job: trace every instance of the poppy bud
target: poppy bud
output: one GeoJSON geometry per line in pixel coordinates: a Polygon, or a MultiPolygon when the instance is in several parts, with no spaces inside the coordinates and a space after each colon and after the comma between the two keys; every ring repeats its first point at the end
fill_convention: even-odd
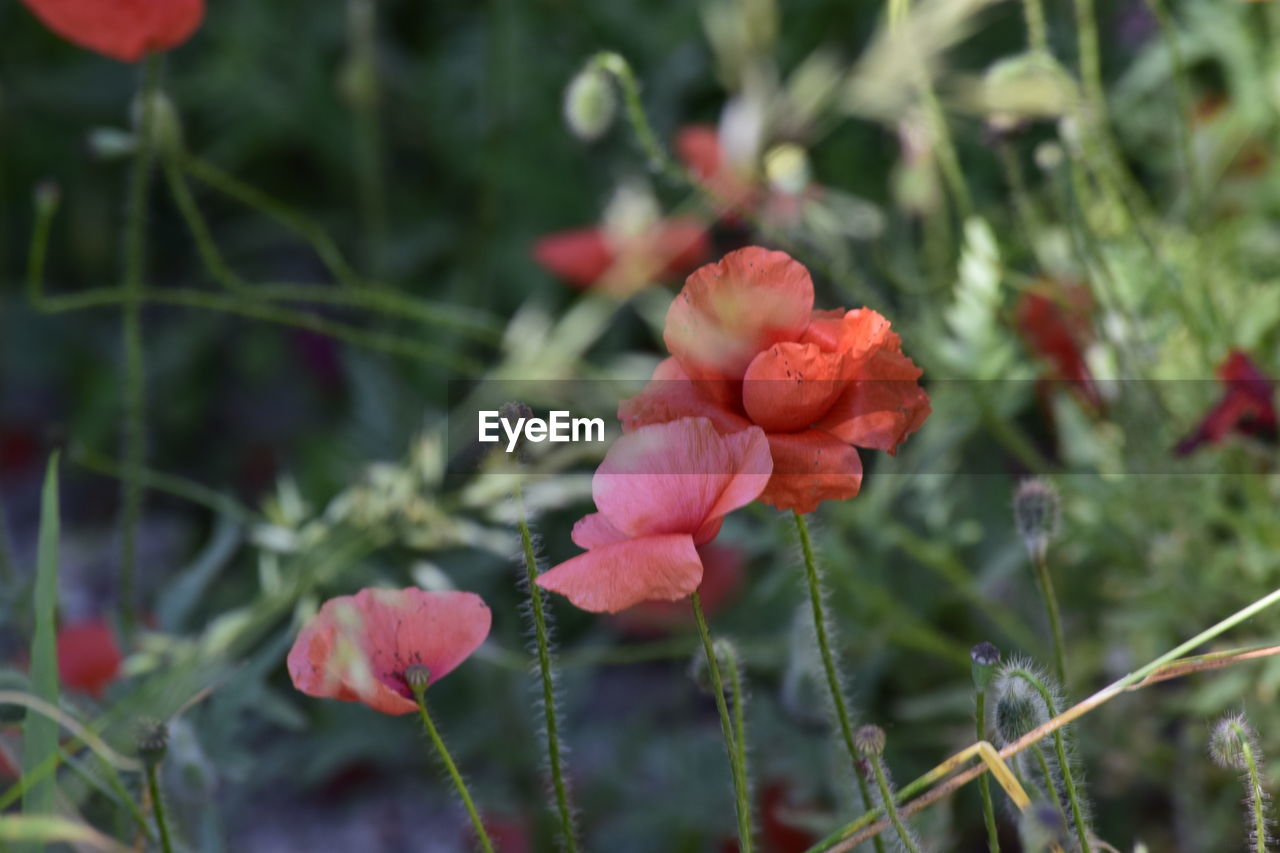
{"type": "Polygon", "coordinates": [[[136,731],[136,743],[139,755],[145,764],[154,766],[162,760],[167,750],[168,740],[168,731],[167,726],[163,721],[153,718],[143,718],[138,721],[136,731]]]}
{"type": "Polygon", "coordinates": [[[1065,153],[1059,144],[1052,142],[1043,142],[1036,146],[1033,154],[1036,165],[1044,172],[1053,172],[1061,166],[1065,158],[1065,153]]]}
{"type": "Polygon", "coordinates": [[[1029,853],[1046,853],[1053,849],[1064,849],[1070,846],[1067,826],[1065,818],[1061,811],[1051,803],[1043,801],[1037,801],[1021,813],[1019,823],[1019,833],[1023,849],[1029,853]]]}
{"type": "Polygon", "coordinates": [[[1043,558],[1049,542],[1057,535],[1060,519],[1060,500],[1056,489],[1045,479],[1035,478],[1022,481],[1015,493],[1013,504],[1015,524],[1018,533],[1033,559],[1043,558]]]}
{"type": "Polygon", "coordinates": [[[859,728],[854,734],[854,744],[860,754],[869,757],[880,756],[884,751],[886,740],[885,732],[880,727],[872,725],[866,725],[859,728]]]}
{"type": "Polygon", "coordinates": [[[181,121],[177,110],[171,99],[163,92],[158,91],[151,94],[144,104],[141,95],[134,100],[132,107],[132,118],[135,134],[140,135],[145,134],[148,142],[152,147],[161,152],[176,151],[182,147],[183,137],[181,121]],[[147,123],[147,128],[142,127],[144,119],[147,123]]]}
{"type": "MultiPolygon", "coordinates": [[[[712,644],[723,687],[727,696],[732,696],[732,679],[729,674],[737,665],[737,652],[732,642],[724,638],[716,638],[712,644]]],[[[712,696],[714,691],[705,654],[696,653],[691,662],[690,676],[701,691],[712,696]]]]}
{"type": "Polygon", "coordinates": [[[430,682],[430,672],[429,668],[421,664],[415,664],[408,667],[404,673],[404,678],[410,689],[416,695],[421,694],[428,686],[430,682]]]}
{"type": "Polygon", "coordinates": [[[612,124],[616,113],[617,101],[613,83],[608,72],[593,62],[587,65],[572,79],[565,92],[563,106],[565,119],[572,132],[584,141],[594,141],[604,134],[612,124]]]}
{"type": "Polygon", "coordinates": [[[33,194],[33,201],[38,217],[43,218],[51,216],[57,210],[61,197],[60,185],[51,179],[45,179],[36,184],[33,194]]]}
{"type": "Polygon", "coordinates": [[[1070,76],[1053,58],[1042,52],[1034,51],[1000,60],[992,65],[983,78],[982,95],[990,126],[998,130],[1009,130],[1026,121],[1059,116],[1070,110],[1076,100],[1076,94],[1070,76]]]}
{"type": "Polygon", "coordinates": [[[979,691],[985,691],[994,677],[996,666],[1000,660],[1000,651],[994,644],[985,641],[974,645],[970,651],[972,675],[975,686],[979,691]]]}
{"type": "Polygon", "coordinates": [[[88,152],[94,159],[107,162],[122,159],[132,155],[136,149],[137,140],[134,134],[118,128],[107,127],[93,128],[87,136],[85,141],[88,152]]]}

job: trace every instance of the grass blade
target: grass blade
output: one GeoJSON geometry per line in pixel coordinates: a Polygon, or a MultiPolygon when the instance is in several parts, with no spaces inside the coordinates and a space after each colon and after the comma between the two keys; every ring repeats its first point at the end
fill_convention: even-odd
{"type": "MultiPolygon", "coordinates": [[[[59,506],[58,491],[58,456],[56,452],[49,461],[43,488],[37,559],[37,573],[34,595],[34,635],[31,648],[30,678],[35,695],[54,707],[58,706],[59,688],[55,623],[58,581],[59,506]]],[[[24,719],[23,767],[28,772],[47,761],[56,761],[59,734],[57,721],[29,709],[24,719]]],[[[24,793],[21,810],[28,816],[52,814],[56,787],[56,773],[43,773],[24,793]]]]}

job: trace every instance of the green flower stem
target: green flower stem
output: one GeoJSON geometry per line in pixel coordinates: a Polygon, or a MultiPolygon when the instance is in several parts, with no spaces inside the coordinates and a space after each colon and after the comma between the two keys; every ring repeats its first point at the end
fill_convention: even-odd
{"type": "Polygon", "coordinates": [[[425,689],[418,688],[414,692],[422,724],[438,753],[459,795],[468,814],[479,842],[485,853],[494,853],[494,848],[472,799],[468,789],[457,767],[445,745],[429,713],[425,699],[425,689]]]}
{"type": "Polygon", "coordinates": [[[367,252],[371,269],[380,270],[385,259],[387,226],[386,191],[382,160],[382,134],[380,124],[380,97],[376,56],[376,10],[373,0],[349,0],[349,40],[348,81],[352,88],[350,94],[355,115],[356,145],[356,158],[362,214],[364,220],[367,252]]]}
{"type": "Polygon", "coordinates": [[[726,646],[726,650],[730,668],[730,689],[732,693],[732,712],[734,723],[734,735],[735,759],[744,772],[747,766],[745,720],[745,702],[742,690],[741,665],[736,652],[733,648],[726,646]]]}
{"type": "Polygon", "coordinates": [[[143,497],[140,473],[145,461],[145,368],[141,326],[141,313],[146,245],[145,240],[146,204],[154,155],[154,136],[150,126],[153,101],[159,82],[159,59],[149,55],[143,66],[140,127],[128,198],[122,311],[122,335],[124,346],[124,387],[123,456],[126,475],[123,482],[120,584],[121,630],[127,641],[132,636],[137,624],[137,540],[143,497]]]}
{"type": "MultiPolygon", "coordinates": [[[[988,843],[989,853],[1000,853],[1000,848],[993,800],[990,787],[990,780],[986,774],[979,778],[979,785],[983,803],[984,820],[988,836],[988,843]]],[[[975,734],[978,741],[987,740],[986,725],[986,690],[979,687],[976,691],[975,707],[976,729],[975,734]]]]}
{"type": "Polygon", "coordinates": [[[883,765],[883,760],[881,756],[877,755],[868,758],[879,790],[890,820],[904,848],[910,853],[920,853],[919,848],[913,837],[904,824],[900,813],[894,801],[894,793],[889,784],[883,765]]]}
{"type": "Polygon", "coordinates": [[[1028,45],[1030,50],[1048,55],[1050,53],[1049,48],[1046,18],[1042,0],[1024,0],[1023,9],[1027,32],[1028,45]]]}
{"type": "MultiPolygon", "coordinates": [[[[1082,853],[1091,853],[1091,846],[1078,792],[1065,748],[1065,740],[1061,727],[1052,731],[1055,754],[1063,780],[1067,799],[1071,810],[1071,816],[1077,835],[1082,853]]],[[[1050,690],[1036,674],[1027,670],[1019,669],[1008,673],[1022,679],[1034,688],[1044,704],[1049,719],[1056,718],[1059,713],[1050,690]]],[[[1046,785],[1052,785],[1052,777],[1044,767],[1045,773],[1046,785]]]]}
{"type": "Polygon", "coordinates": [[[1165,0],[1146,0],[1156,20],[1163,40],[1169,53],[1172,66],[1175,96],[1178,113],[1177,119],[1178,143],[1186,174],[1189,203],[1190,219],[1195,220],[1199,214],[1206,211],[1203,201],[1203,193],[1196,166],[1188,123],[1192,109],[1191,93],[1185,64],[1176,31],[1165,0]]]}
{"type": "Polygon", "coordinates": [[[639,84],[633,71],[624,57],[614,52],[602,52],[595,55],[590,61],[597,67],[613,75],[620,87],[629,124],[649,162],[650,168],[657,173],[664,174],[682,182],[688,182],[688,175],[669,155],[656,136],[644,110],[640,95],[639,84]]]}
{"type": "Polygon", "coordinates": [[[726,748],[729,758],[733,780],[740,849],[744,853],[752,853],[751,816],[745,765],[740,759],[741,755],[734,733],[734,725],[725,698],[724,687],[713,643],[701,604],[699,593],[695,591],[691,596],[692,608],[703,645],[726,748]]]}
{"type": "Polygon", "coordinates": [[[1248,796],[1250,803],[1250,810],[1254,823],[1252,835],[1253,853],[1267,853],[1267,841],[1268,837],[1265,813],[1266,793],[1262,785],[1256,757],[1248,738],[1242,736],[1238,737],[1241,752],[1245,763],[1249,786],[1248,796]]]}
{"type": "Polygon", "coordinates": [[[150,794],[156,826],[159,834],[161,850],[165,853],[173,853],[173,849],[158,780],[157,763],[153,761],[145,761],[145,773],[150,794]]]}
{"type": "MultiPolygon", "coordinates": [[[[827,634],[827,624],[822,600],[823,596],[809,530],[803,514],[793,510],[793,516],[801,545],[816,637],[833,705],[843,740],[847,749],[864,808],[870,813],[872,809],[872,802],[867,783],[858,769],[859,755],[855,744],[852,727],[827,634]]],[[[878,837],[873,842],[878,853],[883,853],[883,842],[878,837]]]]}
{"type": "Polygon", "coordinates": [[[1059,607],[1046,554],[1042,548],[1034,554],[1032,559],[1039,589],[1044,602],[1051,630],[1054,652],[1056,677],[1063,686],[1067,686],[1066,669],[1065,642],[1061,624],[1059,607]]]}
{"type": "Polygon", "coordinates": [[[526,576],[535,631],[539,668],[542,684],[547,753],[564,847],[570,853],[577,853],[577,837],[563,773],[554,687],[554,663],[551,653],[549,636],[545,618],[543,593],[536,583],[539,570],[519,484],[514,494],[518,510],[518,522],[526,570],[526,576]]]}

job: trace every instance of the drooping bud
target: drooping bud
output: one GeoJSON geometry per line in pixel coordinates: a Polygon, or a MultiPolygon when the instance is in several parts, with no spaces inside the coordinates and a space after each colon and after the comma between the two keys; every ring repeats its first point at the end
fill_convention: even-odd
{"type": "Polygon", "coordinates": [[[1000,660],[1000,651],[994,644],[985,641],[979,643],[972,647],[970,652],[972,677],[976,688],[980,691],[986,691],[995,675],[996,667],[1000,660]]]}
{"type": "Polygon", "coordinates": [[[1071,110],[1078,99],[1072,78],[1052,57],[1042,52],[1033,51],[1000,60],[991,66],[983,78],[982,101],[990,126],[997,130],[1008,131],[1029,120],[1058,117],[1071,110]]]}
{"type": "Polygon", "coordinates": [[[1039,478],[1023,480],[1015,493],[1013,504],[1014,519],[1017,531],[1032,558],[1037,560],[1044,557],[1048,544],[1057,534],[1060,523],[1060,500],[1056,489],[1046,480],[1039,478]]]}
{"type": "MultiPolygon", "coordinates": [[[[725,638],[716,638],[713,643],[713,649],[723,688],[728,697],[732,697],[733,681],[730,675],[731,670],[736,669],[738,660],[736,648],[732,642],[725,638]]],[[[714,695],[714,688],[705,654],[696,652],[691,661],[690,676],[701,691],[709,695],[714,695]]]]}
{"type": "Polygon", "coordinates": [[[884,730],[874,725],[863,725],[854,733],[854,744],[860,754],[866,757],[877,757],[883,753],[886,742],[886,736],[884,730]]]}
{"type": "Polygon", "coordinates": [[[616,93],[609,72],[594,62],[589,62],[569,83],[564,96],[563,109],[566,122],[573,133],[584,141],[594,141],[606,132],[614,120],[617,104],[616,93]]]}
{"type": "Polygon", "coordinates": [[[167,750],[168,742],[168,728],[164,721],[153,718],[143,718],[138,721],[136,729],[136,744],[139,755],[144,763],[153,766],[159,763],[163,758],[167,750]]]}
{"type": "Polygon", "coordinates": [[[1223,769],[1245,770],[1248,764],[1247,751],[1251,754],[1256,764],[1260,754],[1257,734],[1243,714],[1237,713],[1227,715],[1215,724],[1211,733],[1209,750],[1212,761],[1223,769]]]}
{"type": "Polygon", "coordinates": [[[1051,850],[1069,848],[1069,832],[1066,819],[1061,810],[1051,803],[1043,801],[1035,801],[1019,815],[1019,834],[1023,849],[1027,853],[1047,853],[1051,850]]]}

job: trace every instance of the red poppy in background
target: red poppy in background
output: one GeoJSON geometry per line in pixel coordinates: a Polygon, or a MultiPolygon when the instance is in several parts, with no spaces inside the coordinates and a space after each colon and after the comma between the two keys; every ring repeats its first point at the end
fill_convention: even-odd
{"type": "Polygon", "coordinates": [[[863,468],[855,446],[896,452],[897,446],[922,425],[932,409],[917,381],[923,372],[902,352],[901,341],[883,316],[869,309],[815,311],[813,285],[807,269],[782,252],[749,246],[693,273],[669,309],[663,337],[672,356],[659,365],[645,391],[619,405],[619,415],[624,431],[684,417],[708,417],[722,433],[758,426],[768,435],[774,473],[759,499],[778,508],[810,512],[823,500],[853,498],[860,488],[863,468]]]}
{"type": "Polygon", "coordinates": [[[425,665],[433,685],[463,662],[487,637],[491,624],[491,611],[477,594],[455,591],[431,592],[416,588],[400,590],[365,589],[354,595],[331,599],[306,623],[289,653],[287,663],[294,686],[307,695],[360,702],[382,713],[395,715],[413,712],[417,706],[404,674],[408,666],[425,665]]]}
{"type": "Polygon", "coordinates": [[[1052,288],[1047,285],[1039,289],[1024,291],[1019,298],[1015,310],[1017,328],[1029,348],[1051,369],[1047,380],[1067,382],[1093,408],[1100,409],[1102,405],[1101,395],[1084,358],[1084,349],[1092,336],[1090,321],[1093,301],[1088,290],[1082,284],[1054,284],[1052,288]]]}
{"type": "MultiPolygon", "coordinates": [[[[710,617],[727,605],[740,589],[743,583],[742,556],[738,549],[713,543],[696,547],[703,567],[702,580],[697,590],[705,613],[710,617]]],[[[646,601],[615,614],[610,621],[623,632],[636,637],[659,636],[694,624],[692,610],[679,601],[646,601]]]]}
{"type": "Polygon", "coordinates": [[[705,575],[699,548],[716,537],[726,514],[755,500],[768,482],[772,466],[764,432],[752,427],[724,436],[705,418],[688,418],[636,430],[616,440],[593,477],[592,492],[598,510],[576,522],[571,538],[587,552],[560,564],[538,577],[537,585],[567,597],[576,606],[587,611],[615,613],[645,601],[679,601],[697,590],[705,575]]]}
{"type": "MultiPolygon", "coordinates": [[[[788,812],[794,808],[787,783],[774,781],[766,785],[759,795],[759,812],[760,818],[759,837],[760,849],[766,853],[805,853],[819,840],[815,835],[794,825],[788,819],[788,812]]],[[[738,840],[734,839],[724,842],[721,846],[722,853],[731,853],[739,850],[738,840]]]]}
{"type": "Polygon", "coordinates": [[[1217,370],[1218,379],[1227,387],[1224,396],[1210,411],[1195,430],[1175,446],[1176,455],[1187,455],[1203,444],[1218,444],[1233,432],[1271,441],[1276,440],[1278,423],[1274,400],[1275,383],[1261,371],[1243,350],[1233,350],[1217,370]]]}
{"type": "Polygon", "coordinates": [[[26,6],[52,31],[76,45],[124,62],[136,62],[147,54],[167,51],[185,42],[202,22],[205,9],[204,0],[23,0],[26,6]]]}
{"type": "Polygon", "coordinates": [[[56,637],[59,677],[62,684],[86,693],[96,698],[101,698],[105,688],[115,680],[119,673],[122,655],[111,627],[104,620],[93,620],[61,627],[56,637]]]}
{"type": "Polygon", "coordinates": [[[679,217],[658,221],[637,235],[622,237],[613,236],[603,225],[556,232],[540,238],[534,245],[533,256],[536,262],[550,273],[580,289],[598,289],[624,296],[658,280],[684,275],[706,259],[710,246],[706,226],[692,218],[679,217]]]}
{"type": "Polygon", "coordinates": [[[728,214],[740,213],[756,204],[760,195],[760,187],[755,179],[730,161],[725,155],[720,142],[717,128],[712,125],[692,125],[681,128],[676,137],[674,147],[677,155],[689,171],[728,214]]]}

